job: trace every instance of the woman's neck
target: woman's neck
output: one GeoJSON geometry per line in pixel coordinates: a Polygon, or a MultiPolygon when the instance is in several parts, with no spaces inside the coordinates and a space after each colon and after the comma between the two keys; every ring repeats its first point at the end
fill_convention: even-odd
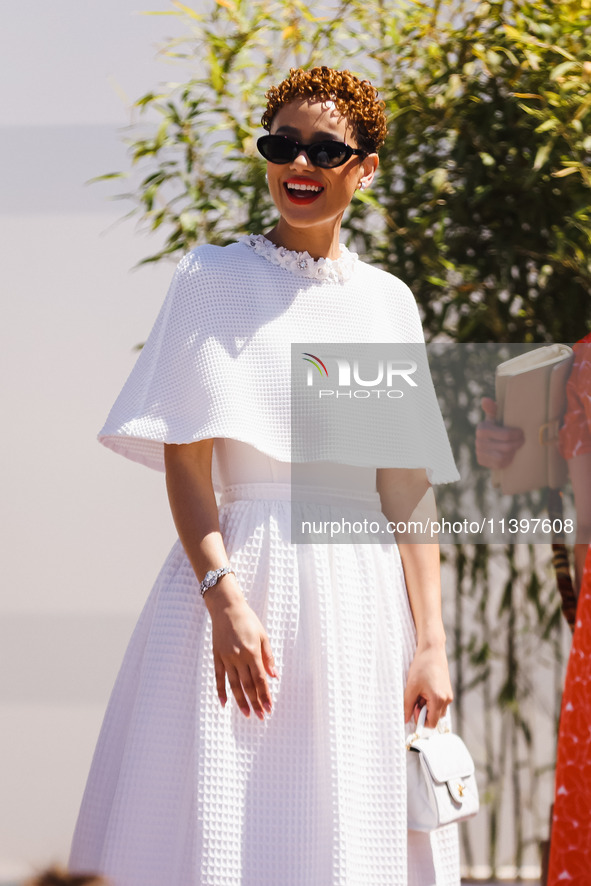
{"type": "Polygon", "coordinates": [[[264,236],[276,245],[297,252],[308,252],[313,259],[326,258],[334,260],[340,257],[340,222],[329,226],[324,226],[301,228],[292,228],[282,217],[275,227],[264,236]]]}

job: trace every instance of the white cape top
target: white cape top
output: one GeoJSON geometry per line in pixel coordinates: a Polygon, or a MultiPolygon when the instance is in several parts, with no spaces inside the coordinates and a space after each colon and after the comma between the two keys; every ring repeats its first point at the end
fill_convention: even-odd
{"type": "MultiPolygon", "coordinates": [[[[343,246],[338,260],[318,259],[277,247],[261,235],[252,235],[226,247],[198,246],[180,260],[157,320],[98,438],[105,446],[133,460],[164,471],[163,443],[182,444],[217,437],[237,439],[282,462],[326,461],[379,467],[426,468],[431,483],[443,483],[459,479],[424,357],[418,360],[423,371],[418,388],[404,388],[405,400],[389,400],[390,411],[384,425],[369,438],[360,438],[366,419],[350,424],[350,416],[361,417],[362,400],[348,400],[333,365],[321,385],[335,392],[319,400],[316,376],[310,383],[308,353],[315,357],[334,357],[321,343],[349,343],[349,349],[374,343],[398,343],[416,346],[405,354],[412,361],[424,340],[417,304],[409,288],[396,277],[361,261],[343,246]],[[316,396],[305,415],[300,408],[305,391],[316,396]],[[292,369],[297,369],[301,385],[292,387],[292,369]],[[330,399],[332,412],[322,411],[330,399]],[[337,414],[342,403],[348,411],[337,414]]],[[[215,489],[221,488],[214,447],[213,478],[215,489]]],[[[373,408],[377,407],[375,392],[369,389],[373,408]]]]}

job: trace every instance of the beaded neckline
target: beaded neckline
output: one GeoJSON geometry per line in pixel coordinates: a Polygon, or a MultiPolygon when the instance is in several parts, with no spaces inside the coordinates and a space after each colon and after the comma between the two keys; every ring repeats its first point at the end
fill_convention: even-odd
{"type": "Polygon", "coordinates": [[[340,243],[341,255],[335,260],[324,258],[314,259],[307,251],[298,252],[277,246],[261,234],[250,234],[242,237],[238,240],[253,249],[256,253],[272,263],[300,276],[316,280],[341,283],[350,279],[354,272],[358,261],[358,255],[348,250],[344,245],[340,243]]]}

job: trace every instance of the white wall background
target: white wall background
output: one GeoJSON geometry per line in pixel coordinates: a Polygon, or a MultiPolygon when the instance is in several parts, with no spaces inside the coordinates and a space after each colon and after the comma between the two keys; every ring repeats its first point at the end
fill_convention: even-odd
{"type": "Polygon", "coordinates": [[[178,71],[157,59],[157,43],[180,30],[175,18],[140,16],[138,9],[173,9],[168,0],[55,0],[50,3],[10,4],[3,13],[3,93],[0,141],[2,196],[0,203],[2,420],[0,655],[0,883],[53,860],[64,861],[107,696],[133,624],[175,535],[166,500],[163,477],[115,456],[95,443],[95,436],[136,357],[132,347],[146,337],[171,279],[173,265],[130,271],[157,243],[135,233],[133,222],[115,223],[131,207],[107,200],[121,185],[84,185],[90,177],[129,167],[120,131],[131,122],[130,102],[161,81],[178,78],[178,71]]]}

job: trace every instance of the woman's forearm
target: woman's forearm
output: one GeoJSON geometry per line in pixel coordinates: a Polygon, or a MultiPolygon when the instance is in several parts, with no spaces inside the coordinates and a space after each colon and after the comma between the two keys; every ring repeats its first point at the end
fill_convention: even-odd
{"type": "MultiPolygon", "coordinates": [[[[165,444],[166,485],[172,514],[180,539],[198,580],[202,581],[207,571],[227,565],[229,561],[220,530],[217,505],[211,478],[211,463],[214,440],[205,440],[190,444],[165,444]]],[[[230,574],[222,577],[211,591],[206,592],[203,598],[210,612],[212,606],[243,597],[234,576],[230,574]]]]}
{"type": "Polygon", "coordinates": [[[439,645],[444,647],[446,640],[442,617],[441,602],[440,557],[439,545],[435,543],[407,542],[397,542],[405,574],[406,585],[417,633],[417,642],[419,647],[439,645]]]}
{"type": "MultiPolygon", "coordinates": [[[[395,535],[403,565],[409,599],[417,632],[418,645],[445,645],[445,636],[442,619],[441,603],[440,556],[438,543],[421,541],[425,537],[418,532],[409,531],[395,535]]],[[[436,521],[436,508],[434,495],[424,470],[379,469],[378,474],[378,485],[383,511],[388,520],[401,524],[417,522],[427,525],[427,520],[436,521]]]]}
{"type": "MultiPolygon", "coordinates": [[[[442,618],[439,549],[438,543],[423,543],[424,534],[408,531],[396,536],[404,571],[408,596],[417,632],[417,648],[408,672],[404,698],[405,721],[409,721],[422,705],[427,705],[427,726],[434,727],[445,713],[453,698],[445,647],[445,635],[442,618]]],[[[380,469],[377,473],[377,484],[385,516],[398,524],[420,523],[425,527],[427,519],[436,520],[435,498],[424,470],[380,469]]]]}
{"type": "MultiPolygon", "coordinates": [[[[277,677],[269,639],[259,619],[246,602],[235,576],[231,573],[224,576],[204,594],[204,600],[212,621],[212,647],[218,696],[223,707],[227,701],[226,678],[229,683],[236,701],[245,717],[250,717],[249,701],[256,715],[262,720],[271,711],[272,705],[266,674],[277,677]]],[[[213,440],[205,440],[190,444],[165,445],[166,482],[172,514],[181,541],[198,580],[202,580],[206,572],[227,565],[229,561],[220,530],[217,505],[211,479],[211,467],[213,440]]]]}

